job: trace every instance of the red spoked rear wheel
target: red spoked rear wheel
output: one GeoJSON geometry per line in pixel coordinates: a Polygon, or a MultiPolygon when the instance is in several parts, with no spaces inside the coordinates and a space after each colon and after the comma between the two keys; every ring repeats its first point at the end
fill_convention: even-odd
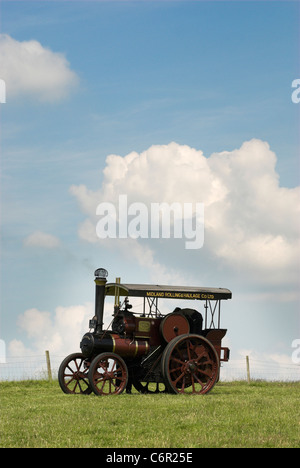
{"type": "Polygon", "coordinates": [[[212,344],[205,338],[199,335],[194,335],[186,334],[173,339],[167,346],[162,357],[162,371],[166,384],[171,392],[178,393],[206,394],[213,388],[218,379],[219,371],[219,359],[216,351],[212,344]]]}

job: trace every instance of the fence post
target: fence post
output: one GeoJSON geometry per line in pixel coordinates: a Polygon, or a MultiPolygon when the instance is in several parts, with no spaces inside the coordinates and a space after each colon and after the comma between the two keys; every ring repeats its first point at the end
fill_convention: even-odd
{"type": "Polygon", "coordinates": [[[247,381],[249,385],[250,383],[250,369],[249,360],[249,356],[246,356],[246,360],[247,374],[247,381]]]}
{"type": "Polygon", "coordinates": [[[52,375],[50,359],[50,355],[48,350],[45,351],[46,357],[47,366],[48,376],[48,380],[51,381],[52,381],[52,375]]]}

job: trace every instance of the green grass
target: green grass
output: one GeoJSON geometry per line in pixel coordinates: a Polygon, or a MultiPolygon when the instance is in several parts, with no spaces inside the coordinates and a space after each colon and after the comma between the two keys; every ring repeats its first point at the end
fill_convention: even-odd
{"type": "Polygon", "coordinates": [[[300,412],[299,405],[300,383],[279,383],[253,382],[250,386],[245,382],[218,383],[212,392],[204,396],[190,395],[142,395],[138,394],[101,397],[80,395],[76,396],[63,394],[56,381],[50,383],[46,381],[26,381],[24,382],[0,382],[0,447],[88,447],[123,448],[127,447],[146,448],[245,447],[262,447],[295,448],[300,446],[300,412]]]}

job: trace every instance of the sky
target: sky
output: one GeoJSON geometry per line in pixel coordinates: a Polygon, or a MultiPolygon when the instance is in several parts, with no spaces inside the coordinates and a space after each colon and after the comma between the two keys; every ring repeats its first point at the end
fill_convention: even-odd
{"type": "MultiPolygon", "coordinates": [[[[8,357],[41,355],[48,348],[52,356],[63,357],[78,350],[81,336],[88,330],[88,321],[94,313],[94,269],[105,267],[112,282],[118,277],[126,283],[143,283],[224,287],[232,290],[232,300],[223,303],[221,326],[228,329],[224,344],[230,347],[233,364],[248,355],[267,375],[270,367],[279,379],[289,369],[299,378],[300,321],[299,316],[299,114],[300,80],[299,57],[299,2],[211,1],[2,1],[0,5],[0,78],[5,84],[5,102],[0,103],[1,197],[1,280],[0,336],[2,352],[8,357]],[[99,221],[98,205],[110,203],[118,211],[120,196],[124,196],[132,210],[137,202],[150,212],[153,203],[202,205],[204,209],[204,243],[199,249],[187,249],[185,238],[98,238],[96,229],[99,221]]],[[[112,306],[108,303],[105,318],[110,321],[112,306]]],[[[203,312],[203,303],[193,303],[193,307],[203,312]]]]}

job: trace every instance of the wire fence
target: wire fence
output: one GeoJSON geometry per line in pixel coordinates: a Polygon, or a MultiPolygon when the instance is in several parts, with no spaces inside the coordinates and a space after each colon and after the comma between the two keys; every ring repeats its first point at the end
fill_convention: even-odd
{"type": "Polygon", "coordinates": [[[225,381],[236,380],[248,380],[283,381],[300,381],[300,366],[292,362],[288,363],[279,363],[260,360],[246,356],[245,359],[236,360],[232,360],[222,366],[221,371],[221,380],[225,381]],[[247,364],[247,357],[248,357],[248,367],[247,364]]]}
{"type": "Polygon", "coordinates": [[[50,360],[50,367],[49,369],[46,353],[42,355],[6,357],[6,363],[0,363],[0,381],[10,381],[33,380],[49,380],[49,378],[57,379],[57,375],[60,364],[65,356],[49,356],[50,360]]]}
{"type": "MultiPolygon", "coordinates": [[[[286,381],[300,381],[300,365],[296,364],[291,360],[291,363],[270,362],[254,359],[250,357],[247,364],[247,359],[231,360],[221,365],[220,378],[221,381],[246,380],[286,381]]],[[[7,357],[5,361],[0,363],[0,381],[42,380],[57,379],[58,371],[61,362],[67,356],[51,355],[46,351],[44,355],[7,357]]]]}

